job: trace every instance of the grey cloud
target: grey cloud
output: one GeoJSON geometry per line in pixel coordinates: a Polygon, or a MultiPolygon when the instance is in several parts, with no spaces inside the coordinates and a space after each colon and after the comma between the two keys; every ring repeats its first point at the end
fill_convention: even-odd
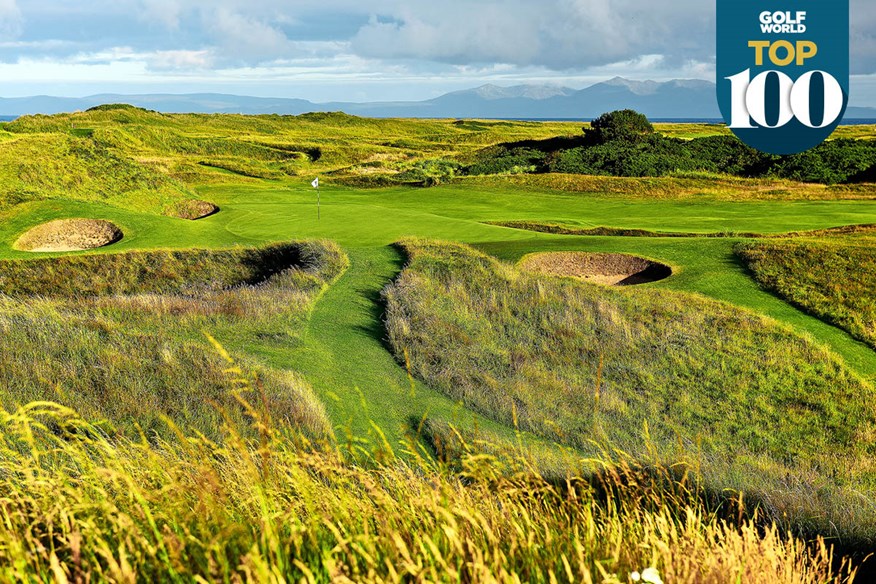
{"type": "Polygon", "coordinates": [[[631,59],[645,54],[662,53],[676,54],[689,53],[686,58],[707,59],[714,43],[714,9],[700,0],[680,0],[667,6],[635,0],[551,0],[536,4],[526,0],[512,0],[472,3],[459,0],[450,0],[437,6],[432,2],[417,0],[385,16],[392,19],[373,20],[354,37],[352,44],[354,50],[368,57],[428,59],[451,62],[499,62],[517,65],[536,65],[556,69],[578,69],[631,59]]]}
{"type": "Polygon", "coordinates": [[[230,9],[222,8],[217,11],[204,15],[206,25],[210,31],[213,41],[221,50],[222,56],[230,61],[251,62],[263,62],[282,58],[290,52],[291,46],[290,41],[280,29],[261,19],[245,15],[230,9]]]}
{"type": "MultiPolygon", "coordinates": [[[[691,63],[714,63],[715,2],[699,0],[441,0],[125,0],[93,0],[77,3],[54,0],[0,0],[0,42],[17,39],[33,43],[21,53],[38,52],[41,41],[75,42],[96,51],[128,45],[141,52],[163,52],[167,57],[155,61],[162,67],[210,66],[214,67],[253,66],[313,57],[302,45],[305,40],[328,43],[319,55],[327,59],[352,55],[379,64],[393,61],[422,64],[477,65],[501,64],[516,67],[532,67],[558,71],[584,71],[659,53],[663,58],[653,66],[674,70],[691,63]]],[[[859,74],[876,73],[876,4],[871,0],[852,0],[852,71],[859,74]]]]}
{"type": "Polygon", "coordinates": [[[168,29],[174,30],[179,28],[183,11],[183,6],[179,0],[142,0],[140,11],[140,15],[142,20],[149,23],[158,23],[168,29]]]}
{"type": "Polygon", "coordinates": [[[851,55],[850,61],[852,74],[869,74],[876,73],[876,4],[871,0],[851,0],[851,29],[850,33],[851,55]]]}

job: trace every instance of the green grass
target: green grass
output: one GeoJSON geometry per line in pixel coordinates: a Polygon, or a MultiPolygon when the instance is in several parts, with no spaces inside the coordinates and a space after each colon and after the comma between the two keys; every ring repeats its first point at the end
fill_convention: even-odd
{"type": "MultiPolygon", "coordinates": [[[[202,331],[281,343],[294,342],[316,298],[344,269],[346,258],[335,246],[314,244],[291,244],[249,250],[164,252],[143,252],[2,263],[0,328],[3,332],[3,350],[0,354],[0,403],[9,410],[34,401],[53,401],[73,407],[112,434],[167,436],[173,425],[217,439],[230,428],[244,428],[245,409],[237,402],[241,398],[256,402],[254,393],[237,394],[228,390],[228,366],[210,346],[202,331]]],[[[307,381],[292,372],[274,370],[250,360],[244,364],[259,375],[263,403],[279,418],[298,423],[302,432],[326,438],[332,430],[307,381]]]]}
{"type": "MultiPolygon", "coordinates": [[[[404,256],[391,244],[410,236],[464,242],[508,263],[537,251],[609,251],[648,256],[673,266],[676,275],[642,292],[654,315],[684,309],[671,291],[700,293],[695,306],[714,307],[710,299],[726,302],[718,314],[729,323],[763,323],[763,315],[778,321],[747,337],[751,352],[764,358],[767,337],[787,341],[813,357],[798,373],[822,390],[815,368],[850,381],[826,388],[827,394],[876,382],[876,351],[853,336],[760,288],[733,251],[740,238],[615,237],[614,229],[660,232],[777,234],[876,222],[872,184],[837,187],[703,175],[642,179],[552,175],[459,179],[435,188],[355,188],[344,185],[440,164],[440,159],[464,157],[495,143],[580,134],[580,125],[461,121],[368,120],[331,113],[296,117],[164,115],[126,108],[28,119],[0,126],[0,168],[5,168],[8,193],[19,187],[16,153],[25,152],[47,177],[35,192],[0,207],[0,259],[35,259],[10,246],[28,228],[54,218],[91,217],[112,220],[126,235],[118,244],[87,254],[63,254],[64,260],[17,263],[3,285],[15,297],[3,299],[5,363],[22,370],[21,384],[1,395],[7,408],[40,398],[80,406],[89,420],[108,420],[100,427],[128,435],[136,422],[167,437],[168,420],[230,444],[219,410],[231,411],[238,427],[248,414],[223,388],[225,365],[205,342],[204,329],[263,379],[267,396],[279,400],[290,385],[302,397],[296,405],[283,400],[271,409],[282,412],[318,399],[339,444],[359,453],[378,450],[381,461],[425,419],[438,428],[450,423],[466,436],[487,436],[501,443],[493,452],[519,440],[543,472],[547,460],[553,477],[562,477],[568,451],[512,426],[505,417],[459,404],[438,387],[411,378],[387,346],[380,293],[403,270],[404,256]],[[233,287],[233,283],[258,281],[226,252],[175,254],[167,250],[253,248],[274,242],[333,239],[350,258],[349,269],[336,262],[330,272],[274,276],[266,285],[233,287]],[[513,221],[562,224],[573,229],[609,228],[602,237],[537,233],[485,223],[513,221]],[[219,204],[220,213],[191,222],[161,215],[191,197],[219,204]],[[153,269],[163,265],[172,277],[153,281],[154,290],[138,290],[137,261],[153,269]],[[64,274],[97,268],[102,288],[64,274]],[[312,180],[318,173],[322,183],[322,214],[317,221],[312,180]],[[203,284],[198,291],[175,289],[193,279],[203,284]],[[219,276],[205,282],[202,260],[219,276]],[[26,294],[53,290],[55,297],[36,299],[26,294]],[[153,256],[126,256],[118,252],[153,252],[153,256]],[[69,153],[81,146],[88,156],[69,153]]],[[[822,457],[842,451],[836,439],[867,412],[851,410],[859,396],[826,404],[816,395],[814,409],[776,401],[771,388],[808,404],[809,397],[780,377],[771,385],[756,373],[736,390],[746,400],[760,387],[775,400],[753,403],[760,423],[744,427],[743,411],[732,411],[709,447],[726,440],[746,455],[737,468],[766,467],[745,475],[710,459],[714,475],[730,486],[760,488],[765,507],[800,517],[820,505],[843,532],[872,538],[867,507],[836,484],[870,475],[850,462],[871,440],[850,448],[848,457],[831,466],[822,457]],[[781,509],[785,488],[768,480],[785,466],[809,501],[781,509]],[[764,427],[782,412],[799,416],[804,423],[769,435],[764,427]],[[833,433],[817,435],[812,428],[818,418],[832,423],[833,433]],[[743,451],[761,439],[761,454],[743,451]]],[[[159,488],[137,491],[149,503],[124,516],[99,505],[106,491],[96,487],[93,499],[81,499],[114,535],[108,542],[136,541],[138,567],[159,560],[153,540],[116,531],[161,508],[170,530],[189,528],[207,543],[180,557],[201,567],[212,558],[233,558],[216,573],[230,574],[240,566],[273,566],[288,576],[301,576],[286,560],[305,547],[292,535],[248,554],[257,536],[245,527],[266,518],[255,511],[268,484],[251,480],[243,493],[217,469],[219,491],[191,489],[194,498],[221,493],[203,519],[187,513],[192,499],[167,497],[161,485],[193,483],[177,453],[148,466],[159,488]],[[230,549],[217,540],[230,532],[230,549]]],[[[340,510],[390,516],[398,507],[355,507],[360,490],[346,498],[339,491],[316,490],[313,501],[338,500],[332,519],[364,542],[374,526],[340,510]]],[[[369,560],[357,551],[337,561],[353,574],[403,559],[382,546],[369,560]]],[[[684,391],[669,398],[681,408],[699,399],[692,380],[699,370],[678,354],[684,391]]],[[[323,552],[340,544],[330,538],[299,558],[329,574],[332,567],[323,552]]],[[[707,558],[720,557],[723,542],[737,541],[730,532],[710,531],[707,558]]],[[[517,556],[506,549],[519,575],[542,565],[543,556],[517,556]]],[[[292,451],[278,445],[278,473],[295,473],[292,451]]],[[[262,525],[314,527],[273,511],[262,525]]],[[[410,526],[429,515],[417,512],[391,533],[420,534],[410,526]]],[[[637,303],[608,292],[606,298],[634,314],[637,303]]],[[[290,415],[291,422],[327,424],[316,409],[313,417],[290,415]]],[[[22,498],[22,505],[41,514],[47,501],[22,498]]],[[[757,539],[732,552],[753,560],[757,539]]],[[[707,341],[702,335],[686,340],[690,356],[707,341]]],[[[104,579],[118,553],[101,553],[104,579]]],[[[640,559],[635,554],[616,564],[621,575],[640,559]]],[[[285,508],[287,491],[277,491],[271,509],[285,508]]],[[[35,571],[52,565],[48,551],[32,564],[35,571]]],[[[623,428],[627,440],[637,441],[641,424],[623,428]]],[[[515,487],[495,493],[506,509],[515,487]]],[[[699,134],[714,128],[677,127],[672,132],[699,134]]],[[[697,419],[680,416],[677,429],[694,428],[697,419]]],[[[636,516],[618,530],[657,519],[636,516]]],[[[26,515],[11,532],[31,534],[21,526],[37,516],[26,515]]],[[[389,466],[386,481],[408,480],[389,466]]],[[[427,556],[421,569],[440,564],[439,555],[427,556]]],[[[615,557],[597,547],[588,558],[615,557]]],[[[473,536],[470,551],[475,554],[484,541],[473,536]]],[[[11,565],[28,566],[24,550],[11,565]]],[[[408,493],[391,489],[393,497],[415,499],[408,493]]],[[[523,523],[555,534],[557,527],[523,523]]],[[[497,523],[489,529],[514,529],[515,524],[497,523]]],[[[443,533],[442,525],[415,542],[443,533]]],[[[28,551],[29,534],[16,540],[28,551]]],[[[53,468],[60,482],[73,479],[53,468]]],[[[873,130],[855,128],[857,138],[873,130]]],[[[713,525],[707,517],[691,525],[713,525]]],[[[122,474],[130,482],[148,479],[122,474]]]]}
{"type": "Polygon", "coordinates": [[[757,279],[765,288],[825,320],[843,328],[855,337],[876,348],[876,238],[869,236],[841,238],[827,238],[797,242],[761,242],[738,246],[737,252],[757,279]]]}
{"type": "MultiPolygon", "coordinates": [[[[617,290],[567,279],[529,275],[460,245],[413,240],[403,243],[411,263],[388,291],[387,328],[397,360],[409,360],[416,376],[489,417],[582,450],[617,448],[639,459],[654,448],[663,461],[689,461],[715,489],[730,488],[748,492],[772,493],[784,488],[791,496],[776,496],[771,509],[807,513],[823,527],[847,517],[857,490],[872,496],[876,476],[868,463],[873,457],[869,437],[876,428],[873,386],[850,373],[836,356],[770,320],[747,311],[690,294],[643,288],[617,290]],[[846,506],[829,510],[822,500],[812,506],[807,498],[823,489],[838,501],[848,488],[846,506]]],[[[864,513],[856,530],[872,525],[875,518],[864,513]]]]}
{"type": "Polygon", "coordinates": [[[104,202],[139,211],[159,212],[173,201],[190,196],[184,186],[161,173],[136,163],[125,155],[121,155],[90,139],[57,134],[44,134],[0,142],[0,212],[24,202],[59,198],[91,202],[104,202]]]}

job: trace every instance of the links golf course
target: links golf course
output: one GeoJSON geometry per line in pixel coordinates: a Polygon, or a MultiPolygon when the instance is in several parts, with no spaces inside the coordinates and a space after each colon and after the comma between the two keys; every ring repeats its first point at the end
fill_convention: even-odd
{"type": "MultiPolygon", "coordinates": [[[[864,180],[816,183],[774,176],[744,177],[705,171],[670,172],[658,177],[616,177],[554,172],[467,173],[498,147],[578,138],[581,124],[517,122],[370,120],[333,113],[286,117],[166,115],[117,105],[69,115],[27,117],[0,126],[0,403],[4,408],[0,480],[10,493],[0,533],[0,574],[13,578],[53,571],[122,580],[119,546],[123,540],[138,574],[187,580],[260,573],[312,581],[424,579],[435,565],[463,581],[505,580],[503,565],[530,581],[549,581],[551,569],[567,580],[620,581],[648,563],[682,580],[697,572],[707,581],[840,581],[876,542],[876,186],[864,180]],[[595,535],[580,554],[581,536],[562,535],[572,509],[592,514],[595,535]],[[517,516],[517,494],[542,490],[543,510],[517,516]],[[44,506],[55,492],[61,508],[79,509],[65,524],[44,506]],[[33,526],[38,520],[58,531],[51,552],[33,526]],[[522,552],[526,533],[541,531],[541,551],[522,552]],[[72,220],[70,230],[86,230],[72,238],[57,234],[59,220],[72,220]],[[480,544],[502,551],[494,558],[472,556],[480,544]],[[71,569],[75,537],[88,550],[71,569]],[[482,519],[446,530],[467,512],[482,519]],[[708,566],[718,547],[731,559],[708,566]],[[659,515],[665,527],[637,532],[659,515]],[[320,210],[311,182],[320,176],[320,210]],[[818,547],[836,544],[836,557],[818,547]],[[136,497],[117,493],[123,482],[136,497]]],[[[718,126],[657,125],[656,132],[681,142],[727,133],[718,126]]],[[[838,136],[859,146],[876,137],[876,128],[842,127],[838,136]]]]}

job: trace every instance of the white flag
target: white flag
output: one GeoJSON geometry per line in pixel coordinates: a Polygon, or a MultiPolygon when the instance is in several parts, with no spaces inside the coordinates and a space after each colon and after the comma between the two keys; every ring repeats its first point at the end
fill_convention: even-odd
{"type": "Polygon", "coordinates": [[[319,177],[315,178],[313,182],[311,183],[314,188],[319,188],[319,177]]]}

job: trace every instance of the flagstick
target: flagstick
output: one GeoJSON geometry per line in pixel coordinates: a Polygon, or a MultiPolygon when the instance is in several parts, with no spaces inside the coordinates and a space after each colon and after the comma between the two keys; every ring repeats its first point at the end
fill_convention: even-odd
{"type": "Polygon", "coordinates": [[[321,201],[319,185],[319,176],[310,184],[317,190],[317,202],[318,216],[318,220],[321,220],[320,211],[321,201]]]}

